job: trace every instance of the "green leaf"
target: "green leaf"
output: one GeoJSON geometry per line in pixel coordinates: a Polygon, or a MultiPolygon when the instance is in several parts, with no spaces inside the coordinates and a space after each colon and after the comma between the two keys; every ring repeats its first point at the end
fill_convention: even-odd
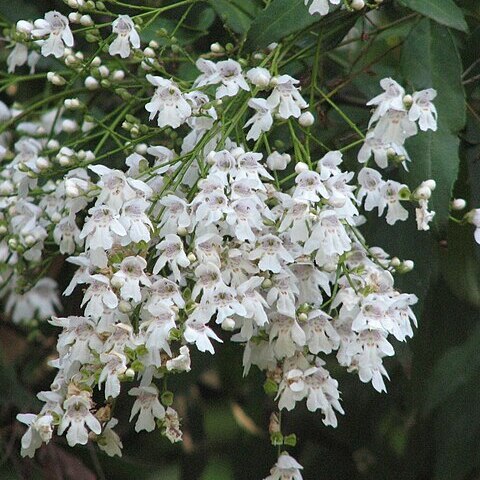
{"type": "Polygon", "coordinates": [[[456,347],[450,349],[444,355],[436,364],[427,391],[425,406],[425,411],[429,413],[443,403],[449,401],[451,395],[455,394],[458,389],[475,380],[480,372],[480,355],[478,355],[478,346],[480,342],[480,327],[478,327],[465,343],[456,347]]]}
{"type": "Polygon", "coordinates": [[[256,7],[255,3],[251,0],[245,0],[241,2],[238,0],[209,0],[210,4],[223,22],[235,32],[243,35],[248,31],[252,23],[253,17],[255,13],[256,7]]]}
{"type": "Polygon", "coordinates": [[[309,14],[303,0],[273,0],[266,9],[260,12],[252,24],[248,33],[247,40],[247,45],[250,49],[266,47],[271,43],[279,40],[291,34],[301,30],[319,21],[321,17],[309,14]]]}
{"type": "Polygon", "coordinates": [[[465,20],[462,10],[455,4],[453,0],[399,0],[401,4],[441,24],[464,32],[468,31],[468,26],[465,20]]]}
{"type": "Polygon", "coordinates": [[[458,151],[459,147],[458,133],[464,127],[466,119],[465,94],[462,82],[462,64],[451,31],[426,19],[420,22],[412,31],[405,42],[403,49],[401,66],[404,78],[411,87],[417,90],[432,87],[439,93],[435,101],[439,116],[438,123],[439,127],[437,132],[421,132],[407,142],[407,148],[412,158],[410,172],[405,175],[405,180],[411,188],[415,188],[424,180],[432,178],[438,183],[432,197],[431,204],[436,213],[434,224],[439,228],[445,228],[448,217],[451,192],[458,173],[459,159],[458,151]]]}

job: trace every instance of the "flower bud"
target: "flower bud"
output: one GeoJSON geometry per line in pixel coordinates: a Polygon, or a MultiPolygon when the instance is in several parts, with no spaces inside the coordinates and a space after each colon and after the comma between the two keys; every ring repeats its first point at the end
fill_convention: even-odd
{"type": "Polygon", "coordinates": [[[50,163],[48,160],[48,159],[42,157],[38,157],[35,162],[36,166],[39,170],[44,170],[50,167],[50,163]]]}
{"type": "Polygon", "coordinates": [[[125,372],[124,374],[126,378],[131,380],[132,379],[135,377],[135,372],[132,368],[128,368],[125,372]]]}
{"type": "Polygon", "coordinates": [[[87,27],[90,26],[92,26],[94,23],[90,15],[82,15],[80,19],[80,24],[87,27]]]}
{"type": "Polygon", "coordinates": [[[19,20],[16,25],[16,30],[21,33],[28,35],[30,34],[33,28],[33,24],[31,22],[23,20],[19,20]]]}
{"type": "Polygon", "coordinates": [[[212,53],[223,53],[225,50],[221,44],[217,42],[211,44],[210,49],[212,53]]]}
{"type": "Polygon", "coordinates": [[[188,234],[188,230],[184,227],[178,227],[177,231],[177,235],[182,236],[186,236],[188,234]]]}
{"type": "Polygon", "coordinates": [[[150,48],[155,49],[159,48],[159,44],[155,40],[151,40],[148,45],[149,45],[150,48]]]}
{"type": "Polygon", "coordinates": [[[105,65],[101,65],[100,67],[99,65],[98,71],[100,75],[102,78],[106,78],[108,77],[110,73],[109,69],[105,65]]]}
{"type": "Polygon", "coordinates": [[[298,316],[298,320],[301,322],[306,322],[308,319],[308,315],[305,313],[300,313],[298,316]]]}
{"type": "Polygon", "coordinates": [[[187,256],[188,260],[192,263],[194,263],[197,259],[197,258],[193,252],[190,252],[187,256]]]}
{"type": "Polygon", "coordinates": [[[397,257],[393,257],[390,262],[390,265],[395,268],[399,267],[401,264],[401,262],[399,258],[397,257]]]}
{"type": "Polygon", "coordinates": [[[352,0],[351,5],[352,8],[357,11],[362,10],[365,6],[365,1],[363,0],[352,0]]]}
{"type": "Polygon", "coordinates": [[[65,119],[64,121],[63,119],[61,126],[63,131],[67,133],[72,133],[78,130],[78,125],[76,121],[69,119],[65,119]]]}
{"type": "Polygon", "coordinates": [[[82,16],[80,13],[76,12],[70,12],[68,16],[69,21],[73,24],[79,24],[82,16]]]}
{"type": "Polygon", "coordinates": [[[451,206],[452,210],[456,211],[460,211],[466,208],[467,203],[465,199],[459,198],[453,200],[451,206]]]}
{"type": "Polygon", "coordinates": [[[414,262],[411,260],[405,260],[403,263],[403,268],[404,272],[409,272],[413,270],[414,266],[414,262]]]}
{"type": "Polygon", "coordinates": [[[305,172],[309,170],[309,169],[308,165],[303,162],[298,162],[295,166],[295,173],[299,174],[305,172]]]}
{"type": "Polygon", "coordinates": [[[228,318],[224,320],[221,325],[222,329],[226,331],[233,331],[235,327],[235,321],[233,320],[234,319],[228,318]]]}
{"type": "Polygon", "coordinates": [[[125,76],[125,72],[122,70],[115,70],[112,75],[112,79],[115,81],[120,81],[124,80],[125,76]]]}
{"type": "Polygon", "coordinates": [[[431,189],[426,186],[420,186],[414,193],[414,198],[417,199],[427,200],[431,197],[432,193],[431,189]]]}
{"type": "Polygon", "coordinates": [[[267,165],[271,170],[276,171],[281,170],[285,170],[287,166],[291,159],[290,155],[286,154],[281,154],[277,151],[274,151],[268,156],[266,161],[267,165]]]}
{"type": "Polygon", "coordinates": [[[90,76],[88,76],[85,80],[84,84],[87,89],[92,91],[93,90],[97,89],[99,87],[99,83],[94,77],[90,76]]]}
{"type": "MultiPolygon", "coordinates": [[[[121,312],[127,314],[131,312],[133,308],[131,304],[127,301],[123,300],[122,299],[119,303],[118,307],[120,311],[121,312]]],[[[113,283],[114,283],[112,278],[112,286],[114,286],[113,283]]]]}
{"type": "Polygon", "coordinates": [[[143,51],[144,55],[149,58],[154,58],[156,55],[155,51],[151,48],[150,47],[146,47],[143,51]]]}
{"type": "Polygon", "coordinates": [[[405,107],[409,108],[413,103],[413,97],[410,95],[408,94],[403,97],[403,102],[405,106],[405,107]]]}
{"type": "Polygon", "coordinates": [[[309,127],[313,125],[315,121],[315,119],[312,113],[308,111],[303,113],[302,113],[298,120],[300,125],[303,127],[309,127]]]}
{"type": "Polygon", "coordinates": [[[56,223],[60,222],[60,221],[62,218],[61,214],[58,212],[54,212],[51,216],[51,218],[52,222],[56,223]]]}
{"type": "Polygon", "coordinates": [[[428,188],[432,191],[435,190],[436,186],[436,184],[435,180],[431,179],[430,179],[423,182],[422,182],[421,186],[424,186],[428,188]]]}
{"type": "Polygon", "coordinates": [[[58,141],[54,139],[52,139],[48,141],[47,145],[46,145],[48,149],[52,150],[56,150],[59,149],[59,145],[60,146],[58,141]]]}
{"type": "Polygon", "coordinates": [[[254,85],[260,88],[266,88],[269,84],[271,79],[271,75],[269,71],[262,67],[257,67],[249,70],[246,75],[249,81],[254,85]]]}

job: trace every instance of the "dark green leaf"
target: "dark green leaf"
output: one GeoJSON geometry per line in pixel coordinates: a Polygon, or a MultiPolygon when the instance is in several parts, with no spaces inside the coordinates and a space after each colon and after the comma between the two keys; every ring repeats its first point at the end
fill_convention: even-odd
{"type": "Polygon", "coordinates": [[[273,0],[268,7],[261,12],[253,22],[247,36],[247,46],[252,49],[257,48],[262,48],[287,36],[303,29],[319,21],[321,17],[309,14],[303,0],[273,0]]]}
{"type": "Polygon", "coordinates": [[[255,3],[251,0],[246,0],[242,2],[231,0],[209,0],[210,4],[223,22],[235,32],[243,35],[248,31],[251,25],[255,8],[255,3]]]}
{"type": "Polygon", "coordinates": [[[430,412],[441,404],[448,401],[451,395],[455,394],[458,389],[477,378],[480,371],[480,355],[478,355],[478,346],[480,342],[480,326],[469,338],[465,344],[450,349],[437,363],[434,369],[427,393],[425,407],[426,412],[430,412]]]}
{"type": "Polygon", "coordinates": [[[427,17],[432,19],[441,24],[462,31],[468,31],[468,27],[461,9],[455,4],[453,0],[399,0],[401,4],[427,17]]]}

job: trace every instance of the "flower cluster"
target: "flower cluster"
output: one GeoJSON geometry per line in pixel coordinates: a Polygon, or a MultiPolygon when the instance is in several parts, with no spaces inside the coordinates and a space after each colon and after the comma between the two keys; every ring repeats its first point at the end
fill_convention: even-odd
{"type": "MultiPolygon", "coordinates": [[[[368,246],[360,230],[365,219],[361,210],[385,212],[388,225],[409,217],[401,202],[417,203],[417,228],[426,230],[433,215],[427,207],[435,182],[426,179],[412,194],[404,184],[384,179],[378,170],[366,165],[372,156],[377,167],[385,170],[389,162],[406,165],[405,140],[419,130],[436,129],[435,92],[431,89],[409,95],[391,78],[380,82],[385,92],[368,103],[375,107],[358,160],[361,166],[358,172],[345,168],[342,150],[310,154],[298,137],[316,121],[297,78],[278,72],[275,46],[246,68],[237,60],[207,55],[195,61],[200,74],[193,82],[185,82],[165,72],[156,58],[159,46],[153,42],[140,53],[140,73],[136,73],[148,100],[130,95],[124,87],[113,91],[128,102],[122,128],[140,139],[120,146],[124,163],[109,163],[99,152],[105,140],[95,152],[80,147],[83,142],[61,145],[55,135],[78,133],[96,140],[95,125],[103,126],[103,121],[82,113],[89,108],[76,97],[67,97],[60,107],[21,123],[26,110],[0,103],[0,126],[9,125],[0,137],[0,170],[0,254],[3,297],[13,322],[46,319],[59,330],[55,359],[48,362],[57,372],[49,390],[37,394],[44,405],[38,414],[19,414],[18,419],[29,427],[22,439],[22,455],[31,456],[56,433],[65,436],[69,446],[95,441],[108,455],[121,455],[122,442],[115,430],[114,404],[124,391],[135,398],[130,417],[137,432],[158,429],[173,443],[182,439],[180,420],[166,378],[191,370],[190,350],[213,353],[229,337],[243,348],[244,374],[254,366],[265,372],[265,388],[281,410],[290,410],[303,401],[309,411],[320,411],[325,425],[337,427],[337,414],[343,414],[339,382],[328,373],[334,363],[380,392],[386,390],[384,358],[395,355],[392,340],[404,341],[413,335],[415,295],[397,291],[393,275],[413,269],[412,262],[391,258],[382,248],[368,246]],[[44,275],[52,261],[60,255],[77,268],[63,295],[81,294],[81,315],[61,317],[56,281],[44,275]],[[294,149],[272,148],[268,136],[279,126],[288,126],[294,149]],[[145,124],[127,111],[136,102],[137,111],[149,113],[145,124]],[[151,140],[168,130],[170,137],[164,142],[151,140]]],[[[74,11],[67,17],[54,11],[34,23],[19,21],[12,36],[16,43],[8,59],[10,71],[28,62],[32,67],[41,55],[62,58],[88,92],[124,82],[124,70],[110,71],[108,61],[132,58],[142,47],[134,20],[122,14],[112,22],[112,36],[102,46],[107,59],[95,55],[86,62],[81,52],[74,52],[74,37],[68,24],[92,25],[91,16],[74,11]]],[[[287,454],[281,454],[268,479],[301,479],[301,466],[287,454]]],[[[329,1],[312,0],[310,13],[328,14],[329,1]]],[[[62,88],[68,76],[49,71],[47,81],[62,88]]],[[[106,130],[118,144],[122,135],[106,130]]]]}

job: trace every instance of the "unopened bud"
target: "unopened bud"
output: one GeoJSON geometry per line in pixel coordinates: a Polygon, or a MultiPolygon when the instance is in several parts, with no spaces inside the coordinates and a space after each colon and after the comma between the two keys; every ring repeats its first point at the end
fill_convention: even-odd
{"type": "Polygon", "coordinates": [[[94,90],[98,88],[99,87],[99,83],[94,77],[90,76],[88,76],[85,80],[84,85],[85,83],[85,87],[89,90],[94,90]]]}
{"type": "Polygon", "coordinates": [[[462,210],[466,208],[467,204],[466,200],[461,198],[459,198],[453,200],[451,206],[452,210],[457,211],[458,211],[462,210]]]}
{"type": "Polygon", "coordinates": [[[216,53],[223,53],[225,50],[221,44],[217,42],[216,42],[212,44],[211,44],[210,48],[211,52],[216,53]]]}
{"type": "Polygon", "coordinates": [[[352,9],[357,10],[357,11],[361,10],[365,7],[365,3],[364,0],[352,0],[351,5],[352,9]]]}
{"type": "Polygon", "coordinates": [[[222,329],[226,331],[233,331],[233,330],[235,327],[235,322],[233,319],[229,318],[228,318],[224,320],[221,325],[222,329]]]}
{"type": "Polygon", "coordinates": [[[309,170],[309,169],[308,165],[303,162],[298,162],[295,166],[295,173],[299,174],[305,172],[309,170]]]}
{"type": "Polygon", "coordinates": [[[312,113],[308,111],[303,113],[302,113],[298,120],[300,125],[303,127],[309,127],[313,125],[315,121],[315,119],[312,113]]]}

